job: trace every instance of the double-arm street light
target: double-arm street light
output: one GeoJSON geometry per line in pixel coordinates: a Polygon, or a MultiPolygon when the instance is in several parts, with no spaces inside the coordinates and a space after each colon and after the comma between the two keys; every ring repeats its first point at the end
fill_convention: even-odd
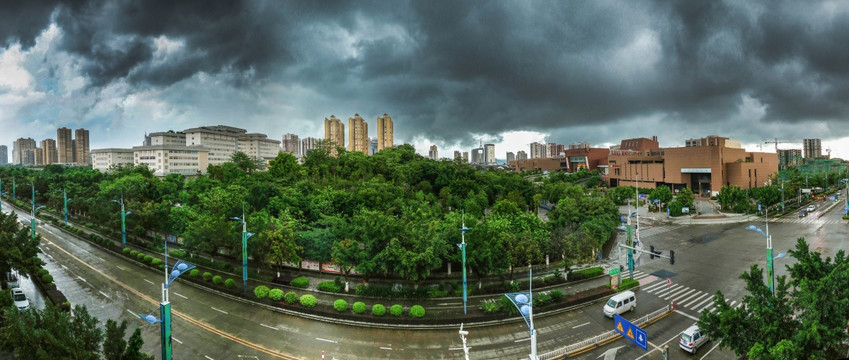
{"type": "Polygon", "coordinates": [[[767,270],[767,280],[770,291],[774,296],[775,293],[774,282],[773,255],[772,242],[771,237],[768,233],[768,224],[767,222],[766,233],[758,227],[754,225],[750,225],[745,228],[748,230],[756,231],[764,236],[767,240],[767,247],[766,252],[767,264],[766,262],[767,270]]]}
{"type": "MultiPolygon", "coordinates": [[[[623,229],[627,231],[627,241],[626,243],[629,248],[627,251],[627,257],[629,273],[629,277],[632,281],[633,279],[634,262],[633,257],[633,250],[630,248],[633,247],[632,234],[632,228],[631,219],[633,215],[639,214],[639,209],[633,211],[628,215],[627,220],[627,226],[623,229]]],[[[620,254],[618,258],[621,263],[621,248],[619,248],[620,254]]],[[[621,282],[621,272],[619,272],[618,275],[620,284],[621,282]]],[[[622,228],[620,225],[620,229],[622,228]]]]}
{"type": "Polygon", "coordinates": [[[463,285],[463,295],[464,315],[467,314],[467,286],[466,263],[466,245],[464,237],[466,232],[473,229],[465,227],[464,216],[464,212],[463,210],[462,222],[462,226],[460,230],[462,234],[461,237],[461,244],[457,244],[461,250],[462,256],[462,263],[463,285]]]}
{"type": "Polygon", "coordinates": [[[247,281],[248,277],[247,260],[247,239],[255,234],[247,232],[246,227],[246,222],[244,206],[243,204],[243,211],[241,217],[230,217],[231,220],[236,220],[241,221],[243,226],[242,235],[242,244],[243,266],[243,292],[247,294],[247,281]]]}
{"type": "Polygon", "coordinates": [[[121,196],[120,201],[115,199],[111,201],[117,203],[121,206],[121,216],[122,238],[122,246],[126,246],[126,226],[125,221],[126,215],[128,215],[132,213],[131,211],[125,211],[124,199],[123,198],[123,193],[121,193],[121,196]]]}
{"type": "Polygon", "coordinates": [[[35,214],[37,211],[46,206],[42,206],[36,207],[35,199],[35,195],[37,191],[34,188],[34,183],[31,182],[32,191],[32,195],[31,226],[32,231],[31,232],[32,239],[35,239],[36,235],[36,225],[35,214]]]}
{"type": "Polygon", "coordinates": [[[189,263],[180,260],[175,265],[170,273],[168,271],[167,260],[164,267],[165,271],[165,281],[162,285],[162,301],[160,304],[160,318],[156,318],[153,314],[138,314],[139,317],[150,324],[160,323],[161,331],[161,359],[166,360],[172,360],[171,307],[168,290],[169,286],[182,274],[196,267],[189,263]]]}
{"type": "Polygon", "coordinates": [[[530,331],[531,349],[531,353],[528,358],[531,360],[538,360],[537,353],[537,348],[536,333],[534,328],[533,317],[532,283],[532,268],[529,264],[529,291],[523,292],[507,293],[505,295],[517,308],[528,326],[530,331]]]}

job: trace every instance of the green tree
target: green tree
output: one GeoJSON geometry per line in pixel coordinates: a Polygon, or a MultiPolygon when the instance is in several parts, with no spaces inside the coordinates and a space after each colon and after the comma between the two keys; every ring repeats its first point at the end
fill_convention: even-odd
{"type": "Polygon", "coordinates": [[[678,191],[680,192],[676,195],[676,199],[680,202],[681,206],[688,207],[692,209],[694,205],[694,194],[690,188],[684,188],[678,191]]]}
{"type": "Polygon", "coordinates": [[[0,246],[0,272],[5,273],[10,271],[15,268],[21,276],[33,276],[43,263],[36,255],[42,251],[37,247],[41,239],[38,235],[34,240],[31,236],[31,230],[27,227],[20,226],[16,213],[11,213],[0,212],[0,243],[8,245],[0,246]]]}
{"type": "Polygon", "coordinates": [[[672,192],[668,186],[658,186],[657,188],[653,189],[649,195],[649,199],[651,204],[656,205],[659,210],[664,207],[672,200],[673,196],[672,192]]]}
{"type": "Polygon", "coordinates": [[[5,321],[0,329],[0,346],[3,350],[13,352],[18,359],[65,359],[98,360],[100,356],[100,346],[103,339],[103,330],[96,325],[100,322],[89,314],[85,306],[78,305],[73,309],[74,316],[51,305],[43,310],[32,309],[23,313],[12,307],[3,308],[3,313],[5,321]]]}
{"type": "Polygon", "coordinates": [[[103,343],[103,355],[106,360],[122,360],[127,344],[126,340],[124,338],[127,327],[126,321],[122,321],[120,325],[114,320],[108,319],[105,326],[105,337],[103,343]]]}
{"type": "Polygon", "coordinates": [[[141,334],[141,330],[137,327],[130,337],[127,346],[123,355],[122,360],[154,360],[153,356],[148,354],[141,351],[143,344],[143,340],[141,334]]]}

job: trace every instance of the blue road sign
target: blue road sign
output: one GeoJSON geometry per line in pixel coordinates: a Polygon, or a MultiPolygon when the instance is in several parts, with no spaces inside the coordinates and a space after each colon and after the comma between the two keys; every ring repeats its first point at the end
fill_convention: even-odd
{"type": "Polygon", "coordinates": [[[640,347],[647,351],[647,335],[646,331],[636,326],[617,314],[614,314],[614,330],[625,338],[631,341],[640,347]]]}
{"type": "Polygon", "coordinates": [[[646,196],[646,194],[638,194],[638,199],[644,199],[646,196]]]}
{"type": "Polygon", "coordinates": [[[762,209],[760,202],[758,205],[758,211],[761,211],[762,209]]]}

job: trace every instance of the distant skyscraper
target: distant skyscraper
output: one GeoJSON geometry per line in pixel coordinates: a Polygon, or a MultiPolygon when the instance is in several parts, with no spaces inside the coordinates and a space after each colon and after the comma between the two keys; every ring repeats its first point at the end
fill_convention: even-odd
{"type": "Polygon", "coordinates": [[[324,123],[324,140],[333,142],[335,147],[345,147],[345,134],[344,125],[341,120],[335,117],[335,115],[331,115],[330,119],[325,118],[324,123]]]}
{"type": "Polygon", "coordinates": [[[370,148],[369,155],[373,155],[378,152],[378,141],[376,137],[374,138],[370,138],[370,148]]]}
{"type": "Polygon", "coordinates": [[[35,150],[35,165],[37,166],[41,166],[45,165],[44,162],[44,152],[42,148],[37,147],[35,150]]]}
{"type": "Polygon", "coordinates": [[[312,137],[307,137],[301,140],[301,152],[302,156],[307,156],[308,152],[316,149],[318,144],[319,139],[312,137]]]}
{"type": "Polygon", "coordinates": [[[521,150],[517,152],[517,155],[516,160],[528,160],[528,156],[526,152],[522,150],[521,150]]]}
{"type": "Polygon", "coordinates": [[[15,143],[16,155],[15,164],[26,166],[34,166],[36,162],[35,159],[35,153],[36,145],[35,141],[31,138],[18,138],[15,143]]]}
{"type": "Polygon", "coordinates": [[[361,152],[367,156],[370,144],[368,136],[368,127],[367,123],[359,114],[355,114],[355,116],[348,119],[349,145],[349,152],[361,152]]]}
{"type": "Polygon", "coordinates": [[[547,143],[546,146],[546,151],[547,157],[553,157],[557,155],[557,144],[555,143],[547,143]]]}
{"type": "Polygon", "coordinates": [[[431,145],[429,149],[429,158],[433,160],[438,160],[438,150],[436,145],[431,145]]]}
{"type": "Polygon", "coordinates": [[[463,152],[463,160],[464,162],[469,163],[469,152],[463,152]]]}
{"type": "Polygon", "coordinates": [[[485,144],[483,148],[484,157],[483,161],[485,164],[492,165],[496,163],[495,158],[495,145],[493,144],[485,144]]]}
{"type": "Polygon", "coordinates": [[[485,161],[484,160],[483,148],[476,148],[471,150],[471,164],[481,164],[485,161]]]}
{"type": "Polygon", "coordinates": [[[281,146],[283,152],[289,153],[299,158],[302,155],[300,149],[301,145],[300,144],[299,136],[291,133],[283,134],[281,146]]]}
{"type": "Polygon", "coordinates": [[[72,142],[72,134],[71,129],[63,127],[58,129],[57,130],[57,154],[59,163],[64,164],[74,163],[74,148],[72,142]]]}
{"type": "Polygon", "coordinates": [[[459,151],[455,150],[454,153],[454,159],[462,159],[462,153],[459,151]]]}
{"type": "Polygon", "coordinates": [[[529,158],[532,159],[545,157],[543,156],[545,147],[544,145],[537,142],[535,142],[530,144],[529,158]]]}
{"type": "Polygon", "coordinates": [[[384,114],[383,117],[377,117],[377,152],[385,148],[389,148],[393,147],[394,127],[392,119],[386,114],[384,114]]]}
{"type": "Polygon", "coordinates": [[[515,155],[513,152],[507,152],[506,156],[507,160],[508,163],[516,160],[515,155]]]}
{"type": "Polygon", "coordinates": [[[569,149],[577,149],[590,148],[590,144],[587,142],[576,142],[578,143],[573,143],[569,145],[569,149]]]}
{"type": "Polygon", "coordinates": [[[0,165],[7,165],[8,163],[8,147],[5,145],[0,145],[0,165]]]}
{"type": "Polygon", "coordinates": [[[75,157],[75,161],[77,165],[90,165],[90,158],[89,135],[89,131],[85,129],[81,128],[75,130],[74,149],[75,157]]]}
{"type": "Polygon", "coordinates": [[[803,152],[805,158],[818,158],[822,157],[821,139],[816,138],[814,139],[803,139],[803,152]]]}
{"type": "Polygon", "coordinates": [[[41,141],[41,148],[43,149],[43,153],[42,164],[47,165],[54,164],[58,162],[58,155],[57,151],[56,142],[54,139],[46,139],[41,141]]]}

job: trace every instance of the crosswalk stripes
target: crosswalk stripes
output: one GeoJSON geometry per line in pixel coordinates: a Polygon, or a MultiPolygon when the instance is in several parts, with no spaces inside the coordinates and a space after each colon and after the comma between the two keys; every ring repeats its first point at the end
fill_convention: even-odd
{"type": "Polygon", "coordinates": [[[772,222],[786,223],[809,224],[840,224],[842,221],[842,219],[826,219],[816,218],[814,215],[809,217],[799,218],[782,218],[771,221],[772,222]]]}
{"type": "Polygon", "coordinates": [[[642,227],[638,230],[639,236],[642,239],[667,232],[679,229],[686,225],[682,225],[676,224],[674,225],[662,225],[644,228],[642,227]]]}
{"type": "MultiPolygon", "coordinates": [[[[665,281],[661,280],[656,282],[642,286],[640,291],[654,295],[664,300],[676,299],[675,301],[679,307],[690,309],[700,313],[704,310],[712,311],[714,307],[713,298],[712,294],[707,292],[685,286],[678,283],[668,286],[665,281]]],[[[637,270],[634,271],[634,279],[641,278],[652,275],[637,270]]],[[[726,302],[733,308],[737,308],[743,304],[736,301],[737,300],[726,299],[726,302]]]]}

